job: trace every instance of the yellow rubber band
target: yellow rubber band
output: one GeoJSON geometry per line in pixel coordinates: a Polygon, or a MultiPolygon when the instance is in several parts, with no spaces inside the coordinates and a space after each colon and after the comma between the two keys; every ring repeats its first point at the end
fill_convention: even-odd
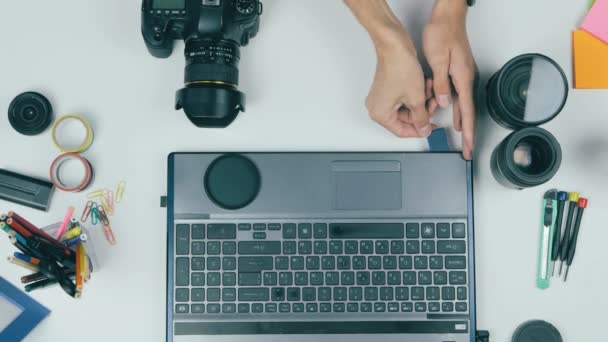
{"type": "Polygon", "coordinates": [[[87,150],[91,145],[93,141],[93,131],[91,126],[87,120],[83,116],[75,114],[70,114],[59,117],[53,124],[52,129],[52,140],[55,146],[63,152],[70,153],[81,153],[87,150]],[[62,122],[69,119],[79,120],[85,127],[87,131],[87,134],[82,144],[78,147],[74,149],[69,149],[62,146],[58,143],[56,135],[56,130],[58,125],[62,122]]]}

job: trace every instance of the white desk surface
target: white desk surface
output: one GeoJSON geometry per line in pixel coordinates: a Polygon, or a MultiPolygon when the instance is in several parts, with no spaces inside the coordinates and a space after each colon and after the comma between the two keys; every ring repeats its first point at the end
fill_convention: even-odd
{"type": "MultiPolygon", "coordinates": [[[[112,219],[119,245],[110,248],[99,231],[94,232],[101,269],[87,286],[82,300],[72,300],[57,288],[31,293],[34,297],[53,312],[26,340],[30,341],[165,341],[165,210],[159,207],[159,197],[166,192],[166,156],[173,151],[415,151],[427,148],[424,140],[396,138],[370,120],[363,105],[375,68],[374,52],[368,37],[340,1],[265,0],[260,34],[243,51],[241,66],[241,87],[248,97],[248,110],[228,130],[195,129],[181,112],[173,111],[174,92],[181,86],[184,66],[183,43],[177,44],[173,56],[166,61],[150,57],[140,35],[140,0],[77,1],[4,1],[0,6],[0,30],[3,34],[0,68],[0,167],[48,178],[48,166],[59,151],[52,145],[49,131],[35,137],[20,136],[10,127],[5,112],[12,98],[24,90],[35,90],[49,96],[57,115],[75,112],[87,115],[95,129],[95,142],[85,155],[94,164],[96,175],[94,187],[114,187],[121,178],[128,182],[125,201],[112,219]]],[[[597,341],[605,334],[605,311],[608,306],[606,259],[608,188],[608,99],[606,91],[573,90],[561,115],[544,126],[561,141],[564,158],[559,174],[547,185],[523,191],[506,190],[495,182],[488,167],[492,148],[509,133],[478,111],[475,189],[478,327],[490,330],[493,341],[506,342],[519,324],[535,317],[555,323],[567,341],[597,341]],[[535,288],[541,195],[551,187],[580,191],[590,198],[590,207],[585,213],[576,259],[567,284],[556,282],[546,292],[535,288]]],[[[481,0],[469,11],[468,26],[475,57],[484,80],[513,56],[537,51],[552,57],[563,67],[571,83],[571,32],[583,18],[588,1],[546,0],[481,0]]],[[[68,205],[76,205],[81,212],[86,195],[56,192],[48,214],[0,201],[1,212],[13,209],[40,225],[59,221],[68,205]]],[[[395,9],[415,35],[419,35],[432,1],[392,1],[395,9]]],[[[17,284],[23,271],[2,261],[0,275],[17,284]]],[[[7,240],[0,241],[1,256],[14,250],[7,240]]],[[[451,124],[451,112],[439,113],[440,123],[451,124]]],[[[452,140],[459,145],[458,138],[452,130],[452,140]]]]}

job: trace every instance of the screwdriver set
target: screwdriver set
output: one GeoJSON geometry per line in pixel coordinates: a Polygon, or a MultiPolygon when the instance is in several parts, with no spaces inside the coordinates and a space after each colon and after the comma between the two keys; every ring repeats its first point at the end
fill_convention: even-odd
{"type": "Polygon", "coordinates": [[[541,289],[545,289],[549,287],[551,277],[556,276],[556,264],[560,263],[557,272],[557,276],[561,278],[565,263],[564,281],[567,281],[569,271],[575,255],[581,223],[584,211],[588,204],[588,199],[581,197],[579,193],[573,192],[558,191],[557,189],[551,189],[544,194],[543,198],[541,232],[537,278],[537,287],[541,289]]]}

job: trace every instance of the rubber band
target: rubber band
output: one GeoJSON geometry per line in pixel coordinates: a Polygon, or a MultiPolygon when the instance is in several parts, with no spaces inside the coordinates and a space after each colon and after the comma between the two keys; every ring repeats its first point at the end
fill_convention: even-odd
{"type": "Polygon", "coordinates": [[[63,152],[76,153],[81,153],[87,150],[91,145],[93,141],[93,131],[91,126],[87,120],[83,116],[75,114],[70,114],[59,117],[53,124],[52,129],[52,140],[55,146],[63,152]],[[82,123],[86,130],[86,136],[84,140],[80,146],[76,148],[72,149],[64,147],[58,142],[56,134],[58,125],[67,120],[76,120],[82,123]]]}
{"type": "Polygon", "coordinates": [[[93,179],[93,170],[92,166],[89,161],[80,155],[75,153],[66,153],[57,157],[52,163],[50,169],[50,178],[52,183],[59,189],[68,192],[79,192],[85,189],[92,183],[93,179]],[[85,171],[84,177],[80,183],[76,186],[70,187],[64,184],[61,180],[61,172],[64,164],[70,160],[77,160],[81,162],[84,167],[85,171]]]}

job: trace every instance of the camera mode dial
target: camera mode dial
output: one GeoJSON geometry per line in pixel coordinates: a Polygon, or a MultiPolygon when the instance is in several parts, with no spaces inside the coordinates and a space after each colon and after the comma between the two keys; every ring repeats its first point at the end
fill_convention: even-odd
{"type": "Polygon", "coordinates": [[[238,12],[244,15],[249,15],[253,13],[255,11],[256,7],[256,1],[254,0],[236,0],[236,8],[238,12]]]}

